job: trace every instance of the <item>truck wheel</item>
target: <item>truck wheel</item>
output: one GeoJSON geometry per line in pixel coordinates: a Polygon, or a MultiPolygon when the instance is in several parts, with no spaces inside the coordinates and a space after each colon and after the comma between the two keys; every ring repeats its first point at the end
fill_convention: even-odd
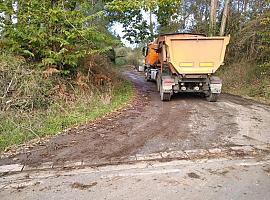
{"type": "Polygon", "coordinates": [[[171,97],[171,95],[172,94],[168,93],[161,92],[161,96],[160,94],[161,98],[161,100],[164,101],[170,101],[171,97]]]}
{"type": "Polygon", "coordinates": [[[210,92],[209,96],[206,96],[207,101],[212,102],[216,102],[219,95],[220,94],[210,92]]]}
{"type": "Polygon", "coordinates": [[[145,79],[148,83],[150,80],[148,72],[145,72],[145,79]]]}
{"type": "Polygon", "coordinates": [[[160,86],[160,95],[161,101],[170,101],[171,97],[171,93],[165,92],[164,93],[161,85],[160,86]]]}

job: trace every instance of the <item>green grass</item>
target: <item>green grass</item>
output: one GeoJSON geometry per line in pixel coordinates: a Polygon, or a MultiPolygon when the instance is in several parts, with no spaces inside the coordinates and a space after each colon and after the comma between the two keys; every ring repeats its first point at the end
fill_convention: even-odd
{"type": "Polygon", "coordinates": [[[134,89],[132,83],[127,80],[121,79],[112,92],[112,100],[106,103],[101,95],[95,94],[91,97],[91,101],[84,100],[84,95],[81,95],[77,101],[71,104],[61,103],[51,105],[47,110],[38,110],[34,112],[25,112],[19,113],[14,111],[13,113],[0,113],[0,151],[4,150],[10,146],[22,144],[34,138],[57,134],[67,128],[94,120],[118,109],[128,102],[134,94],[134,89]]]}
{"type": "Polygon", "coordinates": [[[270,103],[270,77],[261,73],[260,67],[254,64],[250,63],[243,62],[241,63],[237,63],[225,66],[224,66],[218,71],[217,75],[222,79],[223,83],[223,92],[242,96],[256,100],[265,103],[270,103]]]}

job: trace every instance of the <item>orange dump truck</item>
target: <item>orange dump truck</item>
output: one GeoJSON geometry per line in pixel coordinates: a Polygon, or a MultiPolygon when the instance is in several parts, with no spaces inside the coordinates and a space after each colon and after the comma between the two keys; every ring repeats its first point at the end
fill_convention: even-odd
{"type": "Polygon", "coordinates": [[[229,42],[229,36],[223,37],[208,37],[198,34],[165,34],[167,35],[162,35],[147,45],[144,52],[145,56],[145,72],[146,80],[155,80],[160,94],[161,100],[165,101],[169,101],[174,93],[185,92],[192,92],[203,93],[208,101],[217,101],[217,97],[221,93],[222,81],[217,77],[213,75],[219,67],[223,64],[226,48],[229,42]]]}

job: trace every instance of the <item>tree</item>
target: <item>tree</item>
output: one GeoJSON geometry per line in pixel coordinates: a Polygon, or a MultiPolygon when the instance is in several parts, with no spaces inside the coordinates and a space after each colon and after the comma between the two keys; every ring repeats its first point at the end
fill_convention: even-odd
{"type": "Polygon", "coordinates": [[[229,4],[230,0],[225,0],[224,2],[224,6],[223,11],[221,24],[220,29],[220,36],[223,36],[224,34],[226,24],[228,13],[229,8],[229,4]]]}
{"type": "Polygon", "coordinates": [[[124,28],[125,38],[132,43],[148,42],[155,36],[154,31],[154,25],[151,20],[153,14],[156,15],[158,24],[157,28],[158,30],[158,34],[166,33],[170,33],[179,31],[179,24],[178,22],[179,18],[179,14],[181,10],[181,1],[177,0],[145,0],[141,1],[137,0],[115,0],[108,3],[106,7],[107,15],[111,22],[118,22],[122,24],[124,28]],[[146,13],[150,13],[150,23],[148,23],[146,19],[142,15],[146,13]]]}
{"type": "Polygon", "coordinates": [[[98,24],[104,24],[103,11],[99,9],[95,11],[95,6],[97,5],[97,1],[91,3],[87,0],[57,0],[45,1],[33,0],[29,1],[21,0],[13,1],[7,0],[1,2],[1,7],[4,13],[7,13],[15,18],[16,22],[10,23],[1,17],[0,25],[2,32],[2,37],[5,42],[6,49],[16,53],[22,55],[31,61],[41,61],[42,65],[47,67],[54,66],[67,72],[76,68],[80,60],[87,55],[108,50],[113,45],[117,43],[117,40],[111,36],[107,29],[105,30],[98,24]],[[13,2],[13,6],[10,7],[10,2],[13,2]]]}
{"type": "Polygon", "coordinates": [[[139,42],[147,40],[150,34],[149,28],[147,22],[143,17],[143,6],[144,6],[143,2],[136,0],[131,1],[131,0],[124,1],[120,0],[115,0],[111,2],[109,2],[106,6],[106,12],[107,16],[112,23],[117,22],[121,23],[122,24],[124,28],[123,32],[125,33],[124,38],[128,40],[131,43],[139,43],[139,42]]]}
{"type": "Polygon", "coordinates": [[[179,32],[179,19],[181,12],[181,1],[177,0],[158,0],[154,12],[157,17],[158,27],[158,32],[161,34],[172,33],[179,32]]]}
{"type": "Polygon", "coordinates": [[[210,31],[209,31],[211,36],[215,34],[216,30],[216,16],[217,4],[217,0],[211,0],[211,4],[210,17],[210,31]]]}

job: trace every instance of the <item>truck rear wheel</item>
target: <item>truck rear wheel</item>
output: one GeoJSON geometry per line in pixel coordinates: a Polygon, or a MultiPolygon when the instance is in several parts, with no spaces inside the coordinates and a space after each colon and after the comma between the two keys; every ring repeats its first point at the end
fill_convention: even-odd
{"type": "Polygon", "coordinates": [[[161,84],[159,90],[160,88],[160,95],[161,101],[170,101],[171,97],[171,93],[169,92],[164,92],[162,88],[162,86],[161,84]]]}
{"type": "Polygon", "coordinates": [[[151,78],[150,77],[149,73],[146,69],[145,74],[145,79],[148,83],[149,82],[151,78]]]}
{"type": "Polygon", "coordinates": [[[210,92],[211,93],[207,96],[206,97],[207,101],[212,102],[216,102],[219,95],[218,93],[214,93],[210,92]]]}
{"type": "Polygon", "coordinates": [[[161,100],[164,101],[170,101],[171,97],[171,95],[172,94],[168,93],[161,92],[160,97],[161,95],[161,100]]]}

